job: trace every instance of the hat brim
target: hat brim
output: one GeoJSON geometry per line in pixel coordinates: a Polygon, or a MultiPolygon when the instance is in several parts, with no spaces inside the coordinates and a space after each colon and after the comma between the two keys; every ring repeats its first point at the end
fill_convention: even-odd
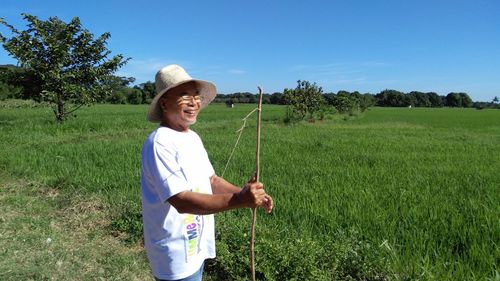
{"type": "Polygon", "coordinates": [[[213,101],[217,94],[216,87],[214,83],[208,81],[193,79],[189,79],[191,80],[186,80],[176,84],[174,84],[158,93],[156,95],[153,99],[149,107],[147,118],[150,122],[158,123],[161,122],[162,116],[162,112],[158,102],[162,96],[166,93],[171,89],[186,83],[193,82],[197,84],[200,95],[202,97],[202,101],[201,108],[203,108],[213,101]]]}

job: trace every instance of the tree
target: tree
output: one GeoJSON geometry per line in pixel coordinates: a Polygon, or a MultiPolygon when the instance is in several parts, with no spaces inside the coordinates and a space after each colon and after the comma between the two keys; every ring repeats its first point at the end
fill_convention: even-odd
{"type": "Polygon", "coordinates": [[[135,86],[134,87],[134,88],[139,89],[142,93],[142,103],[149,104],[150,104],[156,94],[155,82],[148,81],[135,86]]]}
{"type": "Polygon", "coordinates": [[[417,91],[413,91],[409,93],[406,95],[414,97],[411,101],[415,103],[411,103],[416,107],[431,107],[432,103],[431,103],[429,95],[426,93],[421,92],[417,91]]]}
{"type": "Polygon", "coordinates": [[[345,113],[352,112],[353,108],[355,104],[352,99],[349,98],[349,96],[339,94],[333,99],[332,104],[338,112],[342,114],[345,113]]]}
{"type": "MultiPolygon", "coordinates": [[[[263,93],[262,98],[262,103],[265,104],[271,104],[271,95],[267,93],[263,93]]],[[[255,103],[258,103],[258,97],[259,96],[255,95],[255,103]]]]}
{"type": "Polygon", "coordinates": [[[498,96],[495,96],[492,101],[495,105],[496,104],[499,103],[499,99],[498,96]]]}
{"type": "Polygon", "coordinates": [[[394,90],[387,89],[382,91],[374,97],[377,99],[377,105],[381,106],[396,107],[400,107],[407,106],[409,105],[404,93],[394,90]]]}
{"type": "Polygon", "coordinates": [[[22,89],[19,87],[14,86],[10,84],[4,82],[0,80],[0,100],[11,99],[18,98],[22,89]]]}
{"type": "Polygon", "coordinates": [[[126,88],[125,91],[125,95],[128,103],[131,104],[141,104],[143,101],[143,95],[141,90],[134,88],[126,88]]]}
{"type": "Polygon", "coordinates": [[[314,119],[314,114],[319,111],[321,107],[324,102],[324,98],[322,94],[322,88],[317,86],[316,83],[311,84],[310,82],[298,80],[297,82],[298,86],[294,89],[284,89],[284,96],[287,103],[291,112],[296,119],[302,120],[308,115],[309,119],[314,119]]]}
{"type": "Polygon", "coordinates": [[[470,108],[473,104],[472,100],[467,93],[461,92],[460,91],[459,95],[461,99],[462,108],[463,107],[470,108]]]}
{"type": "Polygon", "coordinates": [[[107,96],[106,101],[107,102],[113,104],[126,104],[127,102],[127,96],[126,96],[124,91],[114,91],[109,95],[107,96]]]}
{"type": "Polygon", "coordinates": [[[0,33],[0,38],[6,51],[20,63],[21,67],[32,70],[40,87],[41,91],[37,93],[40,101],[45,101],[52,105],[56,120],[62,122],[73,112],[84,105],[88,105],[104,99],[109,92],[104,81],[128,61],[121,54],[108,58],[111,52],[106,48],[106,42],[110,37],[110,33],[104,33],[96,39],[90,32],[82,27],[79,18],[75,16],[68,24],[55,17],[50,17],[47,21],[40,20],[36,17],[28,14],[21,14],[28,23],[25,31],[19,31],[0,18],[0,23],[9,28],[14,36],[8,39],[0,33]]]}
{"type": "MultiPolygon", "coordinates": [[[[129,87],[128,86],[129,84],[134,82],[136,78],[130,77],[122,77],[111,75],[106,76],[100,83],[103,88],[107,93],[107,94],[104,100],[100,100],[97,102],[109,102],[117,104],[122,104],[127,102],[124,101],[128,100],[129,87]]],[[[141,102],[142,100],[142,91],[141,93],[141,102]]]]}
{"type": "Polygon", "coordinates": [[[112,91],[117,91],[125,89],[123,88],[128,88],[129,84],[133,83],[136,79],[132,77],[123,77],[111,75],[107,76],[101,80],[101,84],[105,86],[107,90],[112,91]]]}
{"type": "Polygon", "coordinates": [[[359,99],[359,104],[361,112],[363,112],[370,107],[372,107],[375,103],[375,97],[372,95],[368,93],[366,93],[362,95],[360,101],[359,99]]]}
{"type": "Polygon", "coordinates": [[[460,107],[462,106],[461,102],[461,98],[459,94],[457,93],[450,93],[446,96],[445,101],[446,99],[446,104],[444,105],[451,107],[460,107]]]}
{"type": "Polygon", "coordinates": [[[14,95],[10,95],[10,98],[31,99],[36,101],[40,101],[39,96],[32,94],[41,92],[40,85],[40,81],[33,71],[30,69],[20,67],[12,65],[0,65],[0,81],[13,87],[17,89],[17,93],[14,95]]]}
{"type": "Polygon", "coordinates": [[[446,106],[455,107],[472,107],[473,103],[471,99],[468,95],[468,94],[462,92],[458,93],[456,93],[452,92],[447,95],[445,99],[446,101],[446,106]]]}
{"type": "Polygon", "coordinates": [[[271,95],[270,100],[271,104],[275,104],[284,105],[286,104],[286,100],[284,99],[284,95],[282,93],[278,92],[275,92],[271,95]]]}
{"type": "Polygon", "coordinates": [[[438,93],[432,92],[428,92],[427,94],[432,107],[442,107],[443,105],[443,101],[444,97],[437,94],[438,93]]]}

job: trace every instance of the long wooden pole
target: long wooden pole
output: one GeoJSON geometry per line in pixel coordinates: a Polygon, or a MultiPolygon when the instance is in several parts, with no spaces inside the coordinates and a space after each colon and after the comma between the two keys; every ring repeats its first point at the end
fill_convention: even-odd
{"type": "MultiPolygon", "coordinates": [[[[259,182],[260,170],[260,146],[261,124],[261,113],[263,93],[261,87],[258,87],[259,95],[258,113],[257,120],[257,130],[256,153],[256,169],[255,176],[256,182],[259,182]]],[[[255,228],[257,216],[257,208],[253,208],[252,213],[251,237],[250,254],[251,261],[252,281],[255,281],[255,228]]]]}

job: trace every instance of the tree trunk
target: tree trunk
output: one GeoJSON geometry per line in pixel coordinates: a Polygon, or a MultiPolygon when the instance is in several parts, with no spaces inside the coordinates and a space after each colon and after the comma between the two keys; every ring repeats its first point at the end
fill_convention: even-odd
{"type": "Polygon", "coordinates": [[[61,122],[65,121],[65,102],[63,96],[62,98],[62,94],[59,94],[58,97],[57,105],[56,120],[59,122],[61,122]]]}

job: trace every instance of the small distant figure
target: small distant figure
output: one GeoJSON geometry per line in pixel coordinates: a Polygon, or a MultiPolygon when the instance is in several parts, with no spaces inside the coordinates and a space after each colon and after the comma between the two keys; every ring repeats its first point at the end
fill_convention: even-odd
{"type": "Polygon", "coordinates": [[[234,102],[230,99],[225,102],[227,107],[232,108],[234,107],[234,102]]]}
{"type": "Polygon", "coordinates": [[[410,109],[413,107],[410,105],[407,107],[410,109]]]}

